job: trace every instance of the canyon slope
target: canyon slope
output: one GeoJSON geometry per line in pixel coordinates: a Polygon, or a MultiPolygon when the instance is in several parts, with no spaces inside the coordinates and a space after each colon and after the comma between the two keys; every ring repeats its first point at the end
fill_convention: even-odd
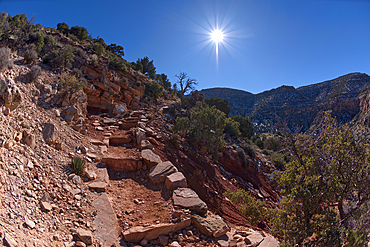
{"type": "Polygon", "coordinates": [[[363,73],[351,73],[334,79],[297,88],[290,86],[283,86],[257,94],[253,94],[245,91],[226,88],[214,88],[200,90],[206,98],[215,97],[227,99],[231,110],[230,115],[248,115],[256,127],[257,131],[273,131],[280,121],[285,124],[291,129],[299,129],[303,131],[307,130],[311,125],[324,111],[331,110],[334,117],[342,124],[351,121],[360,111],[360,97],[369,85],[370,81],[370,76],[363,73]]]}

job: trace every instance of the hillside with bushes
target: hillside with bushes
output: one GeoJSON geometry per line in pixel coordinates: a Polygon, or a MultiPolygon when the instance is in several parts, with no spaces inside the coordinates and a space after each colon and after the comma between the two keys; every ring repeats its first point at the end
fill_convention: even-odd
{"type": "Polygon", "coordinates": [[[130,62],[125,59],[123,46],[116,44],[106,44],[102,38],[93,38],[86,28],[59,23],[56,29],[44,27],[21,14],[13,16],[1,12],[0,17],[0,185],[1,202],[0,213],[0,235],[5,246],[260,246],[363,246],[368,242],[369,172],[369,151],[367,135],[369,99],[366,85],[369,79],[367,75],[355,73],[330,81],[296,89],[286,86],[256,95],[233,89],[195,90],[198,81],[183,71],[176,75],[177,82],[171,83],[165,73],[158,74],[153,60],[146,57],[130,62]],[[267,128],[273,119],[271,106],[283,120],[279,129],[266,133],[260,133],[261,122],[267,128]],[[291,131],[297,123],[311,130],[305,133],[291,131]],[[332,109],[331,113],[323,110],[332,109]]]}
{"type": "Polygon", "coordinates": [[[360,96],[365,89],[369,86],[370,78],[368,75],[360,73],[352,73],[332,80],[301,87],[297,88],[290,86],[284,86],[257,94],[253,94],[239,90],[235,90],[226,88],[214,88],[200,90],[206,98],[216,97],[220,98],[227,99],[230,105],[230,110],[232,115],[248,115],[259,130],[263,132],[268,131],[273,131],[279,123],[279,121],[285,122],[293,130],[299,127],[303,132],[310,128],[311,124],[327,110],[332,110],[332,115],[336,117],[341,124],[351,121],[360,112],[360,96]]]}

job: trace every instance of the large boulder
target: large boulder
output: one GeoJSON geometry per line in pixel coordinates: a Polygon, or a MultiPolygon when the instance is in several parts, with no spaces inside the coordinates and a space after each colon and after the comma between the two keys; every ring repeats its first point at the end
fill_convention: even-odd
{"type": "Polygon", "coordinates": [[[44,141],[48,144],[50,145],[55,143],[57,141],[59,134],[57,127],[53,124],[49,123],[46,123],[42,131],[44,141]]]}
{"type": "Polygon", "coordinates": [[[22,101],[21,91],[20,90],[16,85],[14,81],[10,78],[6,78],[2,77],[0,79],[0,96],[4,102],[4,105],[10,109],[11,110],[13,110],[19,106],[22,101]]]}
{"type": "Polygon", "coordinates": [[[172,198],[175,206],[179,206],[181,207],[190,209],[201,214],[206,214],[208,209],[206,203],[200,199],[196,192],[189,188],[179,188],[175,190],[174,189],[172,198]]]}
{"type": "Polygon", "coordinates": [[[153,184],[157,184],[164,183],[165,180],[167,176],[178,171],[176,167],[169,161],[167,161],[158,164],[150,169],[148,176],[150,180],[153,184]]]}

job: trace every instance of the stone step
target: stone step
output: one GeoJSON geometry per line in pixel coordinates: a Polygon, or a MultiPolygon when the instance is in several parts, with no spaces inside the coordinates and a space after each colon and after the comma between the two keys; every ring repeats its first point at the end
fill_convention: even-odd
{"type": "Polygon", "coordinates": [[[176,172],[166,177],[165,184],[166,188],[170,191],[171,191],[179,187],[186,188],[187,186],[187,182],[185,176],[180,172],[176,172]]]}
{"type": "Polygon", "coordinates": [[[157,164],[150,169],[148,176],[151,183],[155,184],[159,184],[164,183],[167,176],[178,171],[176,167],[169,161],[168,161],[157,164]]]}
{"type": "Polygon", "coordinates": [[[179,188],[175,190],[174,189],[172,198],[175,206],[179,206],[181,207],[190,209],[203,215],[207,213],[208,208],[205,202],[200,199],[196,192],[189,188],[179,188]]]}
{"type": "Polygon", "coordinates": [[[122,231],[119,226],[116,216],[110,203],[107,195],[108,194],[104,193],[92,202],[92,204],[95,208],[97,213],[93,222],[95,230],[94,232],[95,238],[100,241],[100,246],[120,246],[119,241],[120,243],[119,234],[122,231]]]}
{"type": "Polygon", "coordinates": [[[141,151],[141,156],[145,163],[151,168],[159,163],[161,163],[162,162],[159,156],[155,154],[152,150],[146,149],[145,149],[141,151]]]}
{"type": "Polygon", "coordinates": [[[133,139],[126,136],[112,136],[110,137],[109,138],[109,145],[115,146],[118,145],[122,145],[130,143],[132,140],[133,139]]]}
{"type": "Polygon", "coordinates": [[[164,234],[162,235],[167,235],[171,232],[177,231],[185,228],[191,225],[191,219],[189,218],[185,219],[178,223],[166,223],[158,224],[146,227],[140,226],[135,227],[131,228],[124,232],[123,233],[124,239],[129,242],[134,242],[138,243],[145,238],[145,239],[149,241],[158,238],[159,235],[164,234]]]}
{"type": "Polygon", "coordinates": [[[102,162],[106,163],[108,167],[110,170],[119,171],[123,171],[128,172],[141,170],[142,166],[142,164],[141,160],[138,160],[133,158],[129,158],[112,156],[104,156],[106,157],[102,157],[102,162]]]}
{"type": "Polygon", "coordinates": [[[122,122],[119,124],[119,128],[123,130],[128,130],[132,128],[137,127],[138,123],[138,121],[131,121],[127,122],[122,122]]]}
{"type": "Polygon", "coordinates": [[[217,215],[208,215],[204,216],[196,215],[192,215],[192,222],[193,222],[195,226],[197,226],[200,231],[209,237],[213,237],[217,238],[222,236],[226,234],[230,230],[229,226],[225,223],[221,217],[217,215]]]}

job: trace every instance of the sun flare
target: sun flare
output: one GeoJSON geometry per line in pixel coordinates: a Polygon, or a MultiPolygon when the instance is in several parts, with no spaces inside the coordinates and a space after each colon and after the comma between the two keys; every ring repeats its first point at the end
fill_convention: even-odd
{"type": "Polygon", "coordinates": [[[214,30],[211,34],[211,39],[216,43],[218,43],[222,41],[224,36],[221,30],[215,29],[217,30],[214,30]]]}

